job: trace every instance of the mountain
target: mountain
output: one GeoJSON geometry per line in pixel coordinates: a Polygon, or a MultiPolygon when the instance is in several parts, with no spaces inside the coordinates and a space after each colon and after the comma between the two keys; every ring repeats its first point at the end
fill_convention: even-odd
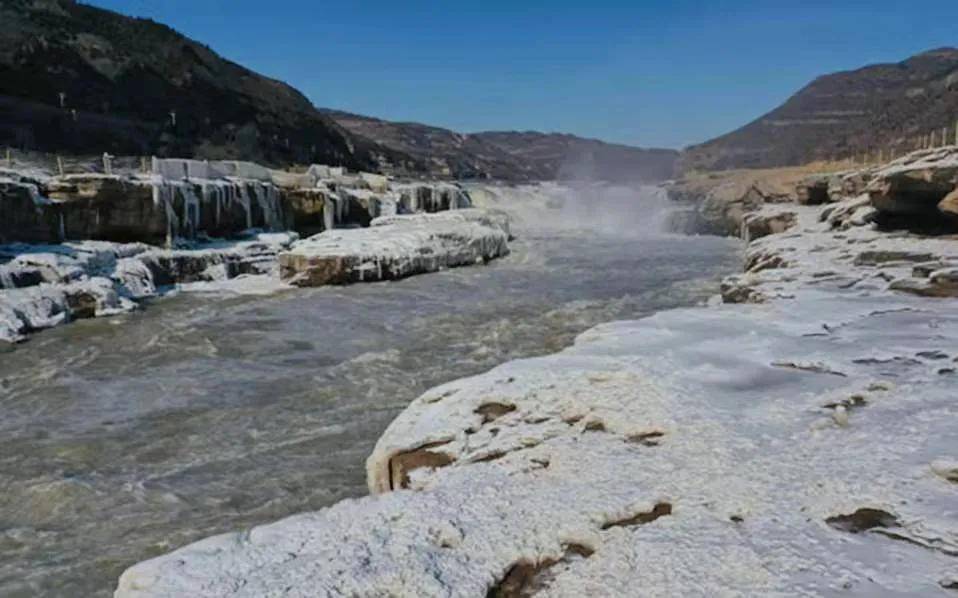
{"type": "Polygon", "coordinates": [[[718,138],[687,148],[680,163],[683,170],[705,170],[796,165],[818,160],[860,156],[864,152],[899,152],[917,148],[917,138],[935,131],[939,137],[944,127],[953,141],[958,115],[958,48],[941,48],[920,54],[896,64],[880,64],[819,77],[795,94],[779,107],[741,128],[718,138]]]}
{"type": "Polygon", "coordinates": [[[270,163],[329,163],[369,169],[389,161],[414,168],[407,158],[368,141],[355,138],[317,110],[301,93],[282,82],[261,76],[226,59],[164,25],[65,0],[0,0],[0,129],[0,145],[51,152],[100,154],[105,151],[121,154],[247,159],[270,163]]]}
{"type": "Polygon", "coordinates": [[[679,153],[672,149],[642,148],[610,143],[566,134],[527,132],[489,132],[475,133],[472,137],[499,148],[508,154],[513,161],[524,165],[540,179],[590,179],[625,182],[653,182],[662,181],[673,177],[679,153]]]}
{"type": "Polygon", "coordinates": [[[369,139],[428,164],[437,173],[458,178],[490,178],[508,180],[546,180],[584,178],[624,182],[651,182],[664,180],[672,177],[679,152],[667,149],[647,149],[615,144],[563,134],[531,132],[487,132],[464,134],[437,127],[408,122],[394,122],[328,109],[325,113],[354,134],[369,139]]]}

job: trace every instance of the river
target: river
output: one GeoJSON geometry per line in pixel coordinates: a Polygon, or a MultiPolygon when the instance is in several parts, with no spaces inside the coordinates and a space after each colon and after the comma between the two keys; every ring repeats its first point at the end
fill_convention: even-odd
{"type": "Polygon", "coordinates": [[[209,535],[244,528],[365,494],[364,461],[380,433],[403,407],[428,388],[455,378],[476,374],[508,360],[553,352],[571,343],[576,334],[602,321],[637,318],[667,308],[698,303],[717,291],[719,277],[740,267],[740,245],[726,239],[535,226],[519,224],[511,255],[486,266],[453,270],[397,282],[283,291],[266,297],[184,293],[159,299],[134,314],[81,322],[39,334],[0,357],[0,596],[109,596],[124,567],[209,535]]]}

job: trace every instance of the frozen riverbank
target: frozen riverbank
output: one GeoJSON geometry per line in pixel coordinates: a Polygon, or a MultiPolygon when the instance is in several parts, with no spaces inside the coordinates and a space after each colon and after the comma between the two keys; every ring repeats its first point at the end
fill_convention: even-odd
{"type": "Polygon", "coordinates": [[[958,515],[954,508],[958,464],[954,386],[958,356],[958,313],[953,299],[899,291],[907,286],[945,286],[958,253],[955,238],[879,232],[864,209],[868,200],[854,197],[824,206],[788,206],[788,218],[777,207],[756,216],[786,222],[750,246],[746,273],[727,280],[724,304],[665,312],[642,320],[605,324],[580,335],[574,346],[555,355],[507,363],[487,373],[434,388],[413,402],[386,430],[366,464],[371,496],[236,534],[213,537],[129,569],[120,579],[117,596],[399,595],[404,596],[636,595],[636,588],[649,595],[822,595],[887,596],[942,593],[958,585],[958,515]]]}

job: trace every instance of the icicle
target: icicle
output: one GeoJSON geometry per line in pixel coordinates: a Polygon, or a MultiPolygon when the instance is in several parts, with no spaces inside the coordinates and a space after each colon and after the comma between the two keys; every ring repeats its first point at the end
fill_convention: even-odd
{"type": "Polygon", "coordinates": [[[246,228],[248,229],[252,228],[252,215],[250,198],[245,184],[239,183],[237,186],[238,198],[245,211],[246,217],[246,228]]]}
{"type": "Polygon", "coordinates": [[[191,183],[184,184],[181,191],[184,201],[184,210],[182,228],[190,239],[195,237],[200,225],[200,202],[191,183]]]}
{"type": "Polygon", "coordinates": [[[155,177],[153,181],[153,201],[155,206],[163,206],[167,223],[166,243],[168,247],[172,247],[174,239],[178,236],[179,230],[179,222],[177,217],[173,208],[173,189],[167,181],[161,177],[155,177]]]}
{"type": "Polygon", "coordinates": [[[323,209],[324,227],[325,230],[332,230],[335,226],[335,218],[336,202],[332,195],[324,195],[324,211],[323,209]]]}

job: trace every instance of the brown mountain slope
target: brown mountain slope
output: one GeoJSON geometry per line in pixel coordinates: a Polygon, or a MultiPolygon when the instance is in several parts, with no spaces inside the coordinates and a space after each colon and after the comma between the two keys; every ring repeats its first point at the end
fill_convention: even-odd
{"type": "Polygon", "coordinates": [[[260,75],[220,57],[205,46],[151,20],[133,18],[67,0],[0,0],[0,144],[27,149],[76,153],[146,154],[249,159],[272,163],[321,162],[374,169],[382,160],[400,164],[407,158],[352,136],[314,108],[302,94],[284,83],[260,75]]]}
{"type": "Polygon", "coordinates": [[[434,173],[459,178],[491,178],[507,180],[545,180],[583,178],[625,182],[654,182],[671,178],[679,152],[666,149],[645,149],[615,144],[563,134],[530,132],[489,132],[462,134],[446,129],[415,123],[389,121],[337,111],[329,110],[327,114],[352,133],[369,139],[428,164],[434,173]]]}
{"type": "Polygon", "coordinates": [[[681,166],[684,170],[768,167],[804,164],[816,160],[857,156],[865,152],[898,152],[916,148],[916,137],[946,128],[953,141],[958,117],[958,49],[943,48],[923,53],[896,64],[880,64],[820,77],[795,94],[781,106],[740,129],[686,150],[681,166]]]}

